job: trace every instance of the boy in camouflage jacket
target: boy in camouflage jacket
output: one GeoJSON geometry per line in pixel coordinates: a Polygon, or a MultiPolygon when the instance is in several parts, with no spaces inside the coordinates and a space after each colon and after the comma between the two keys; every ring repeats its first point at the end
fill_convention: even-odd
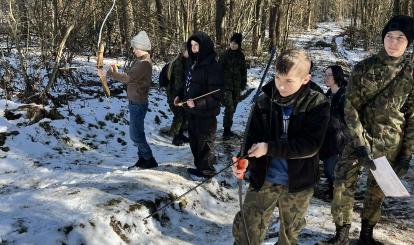
{"type": "MultiPolygon", "coordinates": [[[[380,52],[360,62],[354,67],[346,94],[345,109],[345,119],[347,126],[347,132],[352,142],[346,146],[338,163],[335,170],[334,197],[331,210],[336,227],[336,235],[330,240],[319,244],[349,244],[349,230],[351,225],[354,195],[361,166],[372,169],[376,167],[371,159],[386,156],[398,175],[402,176],[407,172],[414,149],[414,92],[413,65],[406,55],[406,50],[414,39],[413,18],[406,16],[395,16],[387,23],[382,32],[384,47],[380,52]]],[[[358,244],[368,245],[381,244],[373,239],[373,229],[380,219],[380,209],[385,196],[370,173],[369,173],[362,215],[362,224],[358,244]]]]}

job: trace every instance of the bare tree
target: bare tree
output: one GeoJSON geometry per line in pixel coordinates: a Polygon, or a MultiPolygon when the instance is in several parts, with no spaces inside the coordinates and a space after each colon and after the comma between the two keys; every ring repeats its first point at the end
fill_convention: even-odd
{"type": "Polygon", "coordinates": [[[223,19],[225,15],[226,11],[225,4],[225,0],[216,0],[216,16],[215,20],[216,40],[216,45],[220,47],[222,46],[223,40],[223,19]]]}
{"type": "Polygon", "coordinates": [[[399,15],[401,13],[401,9],[400,0],[394,0],[393,9],[393,15],[399,15]]]}
{"type": "Polygon", "coordinates": [[[120,28],[121,42],[125,50],[128,50],[129,46],[129,41],[132,37],[133,33],[132,33],[135,28],[134,22],[133,19],[133,9],[131,0],[121,0],[120,3],[121,7],[120,24],[120,28]]]}
{"type": "Polygon", "coordinates": [[[160,41],[160,48],[159,46],[160,51],[160,55],[164,57],[166,54],[166,41],[165,41],[167,37],[166,33],[165,20],[163,14],[163,6],[161,0],[155,0],[156,4],[157,14],[157,18],[160,32],[161,36],[160,41]]]}
{"type": "Polygon", "coordinates": [[[261,10],[262,0],[256,0],[255,5],[255,11],[254,24],[253,28],[252,41],[251,50],[252,54],[256,56],[258,52],[259,43],[260,19],[261,21],[260,14],[261,10]]]}

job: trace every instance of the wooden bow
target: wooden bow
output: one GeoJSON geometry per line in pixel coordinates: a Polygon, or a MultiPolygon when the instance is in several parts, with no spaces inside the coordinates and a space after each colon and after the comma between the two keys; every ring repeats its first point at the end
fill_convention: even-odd
{"type": "MultiPolygon", "coordinates": [[[[98,46],[97,44],[98,49],[96,55],[97,63],[96,65],[97,69],[102,69],[104,65],[103,63],[105,44],[100,37],[102,37],[102,33],[103,27],[109,16],[114,8],[116,1],[117,0],[113,0],[113,3],[111,8],[108,12],[102,24],[100,29],[98,41],[98,46]]],[[[105,95],[108,97],[110,96],[110,92],[108,84],[106,78],[106,76],[99,76],[100,78],[101,83],[104,90],[105,95]]]]}

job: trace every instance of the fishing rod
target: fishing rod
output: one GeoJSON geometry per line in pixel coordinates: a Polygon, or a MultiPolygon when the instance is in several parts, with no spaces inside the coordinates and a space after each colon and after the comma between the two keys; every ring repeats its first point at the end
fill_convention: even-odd
{"type": "Polygon", "coordinates": [[[143,219],[143,221],[156,214],[162,210],[176,201],[180,199],[200,186],[209,181],[214,177],[231,167],[235,164],[240,162],[242,160],[247,160],[245,159],[249,156],[248,155],[247,153],[245,156],[238,158],[238,160],[233,162],[225,167],[221,170],[212,176],[204,180],[200,183],[195,186],[196,187],[191,188],[187,191],[179,196],[175,198],[166,204],[159,208],[149,215],[143,219]]]}

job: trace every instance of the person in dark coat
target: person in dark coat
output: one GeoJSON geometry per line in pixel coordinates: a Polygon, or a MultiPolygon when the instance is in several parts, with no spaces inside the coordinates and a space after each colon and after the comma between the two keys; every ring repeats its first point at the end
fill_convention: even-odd
{"type": "Polygon", "coordinates": [[[181,101],[185,101],[184,107],[188,118],[188,128],[190,140],[190,145],[194,158],[194,164],[196,168],[189,168],[188,171],[191,175],[202,177],[210,177],[215,174],[214,166],[216,159],[214,149],[214,143],[217,127],[217,120],[216,116],[220,113],[220,102],[221,102],[224,79],[222,66],[217,62],[213,42],[207,34],[202,32],[196,32],[191,36],[187,42],[187,47],[191,62],[191,66],[187,68],[186,75],[185,84],[182,90],[174,101],[175,106],[179,106],[181,101]],[[220,89],[219,91],[195,100],[194,98],[216,90],[220,89]]]}
{"type": "Polygon", "coordinates": [[[230,130],[233,124],[233,116],[236,110],[240,97],[241,92],[245,89],[247,82],[247,74],[246,63],[244,54],[241,49],[242,37],[242,33],[234,33],[230,39],[229,48],[220,55],[219,63],[222,64],[224,71],[224,89],[223,104],[225,108],[224,112],[223,123],[223,139],[227,140],[236,135],[230,130]]]}
{"type": "MultiPolygon", "coordinates": [[[[247,233],[249,238],[249,243],[244,229],[242,213],[238,211],[233,223],[233,234],[236,245],[260,245],[264,238],[274,210],[278,205],[280,221],[279,237],[278,244],[282,245],[293,244],[298,244],[299,233],[306,223],[305,217],[318,177],[318,169],[319,161],[318,152],[323,141],[329,118],[329,103],[324,95],[311,89],[309,83],[311,77],[309,73],[310,59],[306,51],[299,49],[293,49],[282,52],[276,62],[276,77],[274,81],[267,84],[263,87],[263,93],[258,99],[253,108],[251,122],[248,126],[244,151],[239,154],[244,155],[248,154],[248,164],[244,167],[233,165],[233,173],[239,180],[249,166],[250,186],[246,194],[243,206],[247,233]]],[[[234,156],[233,161],[238,160],[234,156]]]]}
{"type": "Polygon", "coordinates": [[[328,181],[328,195],[332,200],[333,194],[334,170],[345,143],[345,128],[346,128],[344,116],[344,108],[346,87],[347,83],[344,77],[344,73],[340,65],[333,65],[326,68],[325,73],[324,81],[329,90],[325,94],[330,102],[330,118],[327,131],[324,142],[319,153],[320,158],[324,164],[324,174],[328,181]]]}
{"type": "Polygon", "coordinates": [[[172,144],[179,146],[189,141],[183,132],[185,131],[187,123],[184,110],[182,107],[178,107],[174,105],[174,99],[182,90],[184,86],[185,78],[185,69],[188,65],[189,59],[187,48],[187,44],[183,43],[180,49],[180,52],[170,63],[167,74],[169,81],[166,92],[167,92],[167,101],[170,108],[174,115],[171,126],[169,131],[169,135],[173,137],[172,144]]]}

